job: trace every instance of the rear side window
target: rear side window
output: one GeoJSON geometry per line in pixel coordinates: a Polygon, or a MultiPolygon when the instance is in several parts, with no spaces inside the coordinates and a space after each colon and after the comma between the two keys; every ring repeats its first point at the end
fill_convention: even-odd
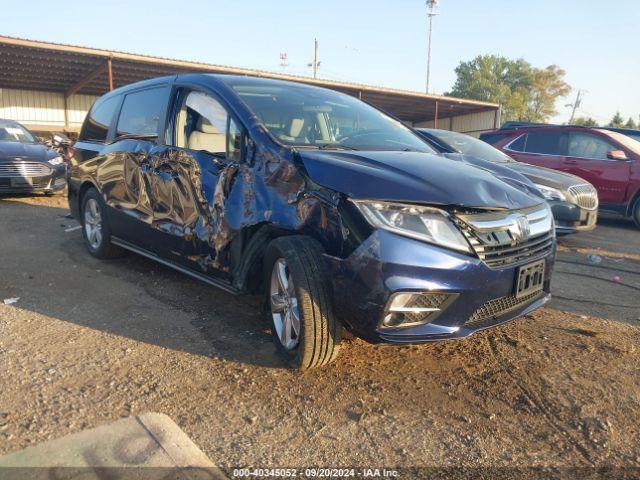
{"type": "Polygon", "coordinates": [[[160,121],[160,117],[167,101],[167,90],[163,87],[136,92],[126,95],[123,104],[118,121],[117,128],[117,136],[129,134],[140,135],[157,135],[160,121]]]}
{"type": "Polygon", "coordinates": [[[554,155],[561,155],[562,151],[561,142],[563,137],[563,133],[558,131],[533,131],[525,134],[509,144],[508,148],[513,151],[537,154],[554,155]]]}
{"type": "Polygon", "coordinates": [[[110,125],[121,98],[120,96],[113,96],[111,97],[98,99],[87,116],[83,125],[80,135],[80,139],[90,141],[102,142],[106,141],[107,136],[110,125]]]}
{"type": "Polygon", "coordinates": [[[518,152],[524,152],[527,135],[525,134],[520,136],[509,144],[507,147],[510,150],[518,152]]]}

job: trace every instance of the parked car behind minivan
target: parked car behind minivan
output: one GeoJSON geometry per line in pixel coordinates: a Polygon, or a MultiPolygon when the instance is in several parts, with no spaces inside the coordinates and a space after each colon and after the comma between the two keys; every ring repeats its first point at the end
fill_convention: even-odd
{"type": "Polygon", "coordinates": [[[62,157],[54,150],[41,143],[35,135],[17,121],[0,119],[0,194],[7,193],[41,193],[50,194],[63,189],[66,184],[66,166],[62,157]]]}
{"type": "Polygon", "coordinates": [[[82,128],[69,173],[69,205],[80,222],[88,251],[98,258],[114,258],[126,248],[233,293],[263,292],[275,343],[292,366],[304,369],[325,364],[336,358],[343,327],[370,342],[413,343],[460,338],[513,319],[542,306],[550,297],[550,280],[555,252],[555,238],[551,210],[533,187],[515,172],[499,174],[440,157],[410,129],[361,101],[339,92],[294,83],[248,77],[195,74],[160,78],[130,85],[102,96],[91,109],[82,128]]]}
{"type": "Polygon", "coordinates": [[[596,225],[597,220],[598,198],[596,189],[586,181],[574,175],[516,161],[504,153],[490,145],[478,139],[462,133],[446,130],[426,128],[417,128],[416,131],[434,148],[442,154],[454,158],[461,156],[471,162],[475,159],[492,162],[513,170],[521,174],[533,182],[543,195],[550,205],[554,216],[556,231],[558,235],[568,234],[593,230],[596,225]]]}
{"type": "Polygon", "coordinates": [[[634,219],[640,228],[640,143],[625,134],[603,129],[574,126],[545,125],[513,123],[503,126],[500,130],[484,133],[479,137],[518,161],[567,172],[582,178],[597,188],[600,204],[600,209],[617,213],[634,219]]]}

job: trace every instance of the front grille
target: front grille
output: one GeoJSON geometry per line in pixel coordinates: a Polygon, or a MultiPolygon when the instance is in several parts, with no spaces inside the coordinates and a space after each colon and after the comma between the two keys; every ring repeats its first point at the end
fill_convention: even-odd
{"type": "Polygon", "coordinates": [[[545,292],[535,292],[523,297],[519,298],[514,295],[507,296],[492,300],[479,307],[465,323],[465,327],[474,328],[478,328],[495,324],[498,318],[510,312],[518,309],[538,298],[543,296],[545,292]]]}
{"type": "Polygon", "coordinates": [[[591,210],[595,210],[598,206],[598,196],[597,191],[592,185],[588,184],[583,184],[579,185],[576,185],[569,188],[569,191],[575,200],[577,205],[583,208],[591,210]]]}
{"type": "Polygon", "coordinates": [[[46,165],[44,163],[24,160],[15,160],[17,161],[4,162],[0,162],[0,177],[30,177],[47,176],[51,174],[52,170],[46,165]]]}
{"type": "Polygon", "coordinates": [[[545,206],[539,206],[523,210],[504,212],[491,212],[475,214],[457,215],[457,222],[463,233],[473,248],[477,256],[490,268],[501,268],[515,265],[543,257],[552,251],[555,236],[551,211],[545,206]]]}
{"type": "Polygon", "coordinates": [[[485,262],[485,264],[491,268],[498,268],[519,263],[545,255],[551,251],[553,244],[554,236],[553,231],[549,233],[523,241],[514,245],[510,244],[493,246],[483,246],[479,245],[474,247],[479,258],[485,262]]]}
{"type": "Polygon", "coordinates": [[[30,183],[17,184],[13,184],[6,179],[0,178],[0,192],[5,191],[12,191],[23,190],[27,191],[34,190],[41,190],[47,188],[49,184],[49,179],[45,177],[46,178],[32,178],[30,183]]]}

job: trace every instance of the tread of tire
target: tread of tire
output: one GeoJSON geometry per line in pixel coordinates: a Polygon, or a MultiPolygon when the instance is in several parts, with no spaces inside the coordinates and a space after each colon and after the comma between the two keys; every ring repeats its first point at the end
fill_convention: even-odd
{"type": "Polygon", "coordinates": [[[305,284],[297,286],[307,295],[302,294],[299,300],[303,304],[304,312],[311,312],[313,331],[307,331],[305,337],[305,347],[310,347],[311,354],[302,359],[301,369],[306,369],[327,364],[336,358],[338,353],[341,330],[341,326],[334,316],[331,306],[330,288],[328,284],[326,272],[323,271],[323,261],[321,255],[321,246],[311,237],[294,236],[282,237],[276,240],[281,251],[290,258],[295,258],[295,263],[289,263],[289,268],[293,270],[300,270],[296,276],[298,280],[302,278],[305,284]],[[313,298],[317,299],[317,303],[312,302],[313,298]],[[326,318],[326,322],[322,319],[326,318]]]}

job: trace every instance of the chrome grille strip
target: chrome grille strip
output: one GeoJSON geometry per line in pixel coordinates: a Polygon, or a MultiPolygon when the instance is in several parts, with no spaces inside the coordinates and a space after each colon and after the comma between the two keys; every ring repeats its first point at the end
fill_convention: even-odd
{"type": "Polygon", "coordinates": [[[50,175],[52,171],[48,166],[43,163],[31,161],[13,161],[9,162],[0,162],[0,177],[29,177],[46,176],[50,175]]]}
{"type": "Polygon", "coordinates": [[[575,200],[576,204],[583,208],[591,210],[595,210],[598,206],[598,196],[597,191],[592,185],[588,184],[581,184],[577,185],[571,186],[568,190],[575,200]]]}
{"type": "Polygon", "coordinates": [[[514,211],[478,213],[480,214],[461,214],[456,217],[456,221],[478,257],[490,268],[499,268],[518,264],[538,258],[549,253],[553,247],[554,238],[553,219],[550,209],[545,205],[514,211]],[[519,235],[521,231],[517,221],[525,217],[529,227],[529,235],[519,235]]]}

